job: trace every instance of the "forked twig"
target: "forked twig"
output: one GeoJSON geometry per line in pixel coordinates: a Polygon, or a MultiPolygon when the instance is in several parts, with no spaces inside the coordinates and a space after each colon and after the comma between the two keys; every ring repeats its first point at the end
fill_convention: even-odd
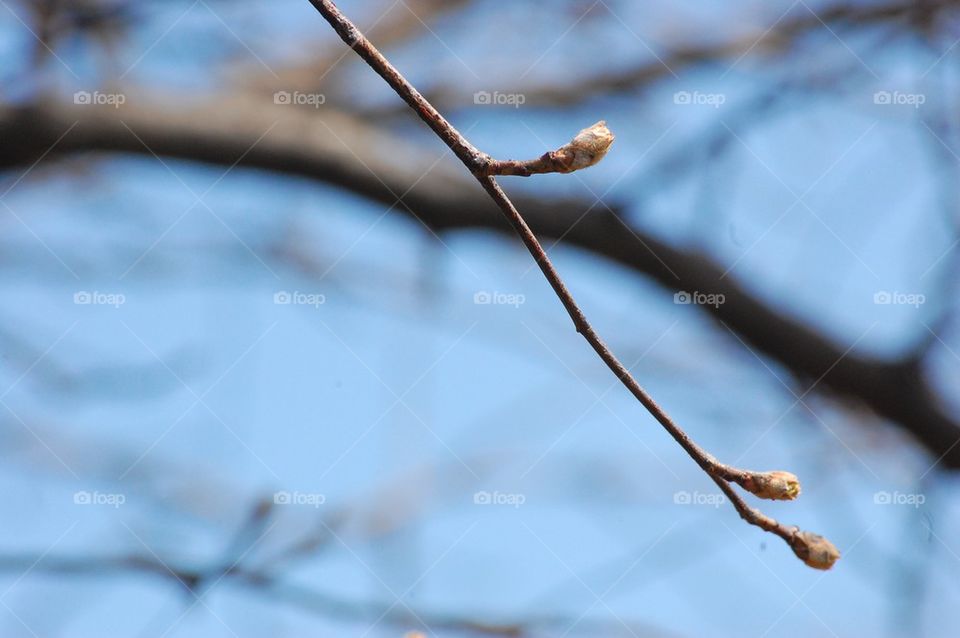
{"type": "Polygon", "coordinates": [[[721,463],[695,443],[648,394],[610,350],[589,323],[530,227],[497,182],[494,175],[529,175],[552,172],[567,173],[594,165],[604,157],[614,138],[603,121],[582,131],[568,144],[537,159],[528,161],[496,160],[477,149],[435,109],[341,12],[331,0],[309,0],[331,25],[342,39],[376,72],[384,79],[454,153],[471,172],[502,211],[533,257],[571,318],[577,330],[622,383],[688,454],[719,486],[744,521],[781,537],[806,564],[817,569],[829,569],[839,557],[839,551],[825,538],[778,522],[749,506],[731,486],[730,481],[764,499],[791,500],[799,496],[800,488],[797,476],[783,471],[757,472],[732,467],[721,463]]]}

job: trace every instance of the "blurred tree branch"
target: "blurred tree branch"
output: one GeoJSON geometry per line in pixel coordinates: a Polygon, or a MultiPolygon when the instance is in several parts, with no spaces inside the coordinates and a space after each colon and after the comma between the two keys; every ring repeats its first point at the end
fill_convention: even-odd
{"type": "MultiPolygon", "coordinates": [[[[28,167],[49,152],[50,157],[89,152],[128,153],[264,169],[328,182],[387,205],[438,232],[468,229],[486,229],[511,232],[480,189],[443,163],[435,166],[431,154],[361,119],[327,107],[320,116],[313,110],[279,106],[251,96],[237,95],[217,101],[195,102],[132,92],[122,109],[90,105],[74,105],[67,95],[0,111],[0,137],[5,141],[0,168],[28,167]],[[404,162],[392,162],[377,150],[391,147],[404,162]]],[[[542,236],[556,238],[650,277],[669,291],[696,290],[725,295],[726,304],[699,306],[734,331],[750,346],[778,361],[806,383],[802,396],[819,387],[858,401],[912,433],[947,468],[960,469],[960,423],[947,412],[924,376],[921,357],[911,355],[898,360],[876,360],[853,353],[804,323],[787,316],[751,292],[705,254],[669,243],[625,223],[618,206],[601,203],[603,210],[583,216],[593,205],[586,200],[517,196],[516,201],[533,231],[542,236]]]]}
{"type": "Polygon", "coordinates": [[[33,554],[19,555],[0,555],[0,571],[20,574],[26,571],[63,576],[128,578],[132,575],[147,575],[166,581],[187,594],[189,603],[203,595],[202,589],[222,583],[249,589],[264,597],[329,619],[360,623],[375,621],[403,630],[413,627],[481,636],[500,636],[512,638],[541,635],[551,630],[569,630],[575,626],[591,635],[617,635],[623,630],[631,636],[655,635],[662,636],[663,632],[640,623],[633,623],[625,630],[621,620],[615,624],[563,615],[532,615],[513,621],[494,622],[470,617],[412,608],[399,602],[358,602],[337,597],[319,589],[288,581],[268,570],[235,565],[225,568],[219,564],[197,567],[159,559],[155,556],[143,554],[92,556],[47,555],[40,560],[33,554]]]}
{"type": "MultiPolygon", "coordinates": [[[[890,3],[864,4],[841,3],[815,12],[805,6],[778,21],[772,27],[736,35],[716,43],[702,44],[680,44],[650,60],[626,68],[592,74],[565,84],[554,82],[547,84],[504,87],[501,92],[523,94],[526,106],[544,108],[567,108],[606,96],[616,96],[653,88],[659,81],[676,79],[679,73],[696,67],[735,63],[748,56],[761,62],[780,62],[809,35],[818,31],[856,29],[862,32],[873,28],[906,24],[919,28],[930,26],[944,11],[957,8],[953,0],[937,0],[921,3],[898,0],[890,3]]],[[[450,86],[438,85],[424,91],[425,97],[438,108],[452,110],[465,107],[464,99],[450,86]]],[[[400,109],[391,104],[364,111],[371,119],[400,114],[400,109]]]]}
{"type": "MultiPolygon", "coordinates": [[[[271,95],[277,91],[317,91],[322,84],[330,82],[341,70],[341,65],[347,69],[354,60],[339,47],[333,47],[310,56],[304,61],[275,68],[266,73],[260,65],[243,65],[232,73],[236,78],[236,86],[241,90],[271,95]]],[[[372,36],[389,46],[397,46],[417,37],[435,21],[444,16],[458,12],[471,4],[473,0],[407,0],[397,4],[386,14],[379,17],[369,28],[372,36]]]]}

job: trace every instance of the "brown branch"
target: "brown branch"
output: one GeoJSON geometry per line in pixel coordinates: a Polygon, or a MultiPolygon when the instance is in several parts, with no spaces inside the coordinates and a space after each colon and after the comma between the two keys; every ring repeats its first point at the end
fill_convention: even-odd
{"type": "MultiPolygon", "coordinates": [[[[278,105],[241,94],[224,95],[208,101],[123,91],[129,99],[122,107],[75,105],[70,96],[54,96],[17,108],[0,108],[0,168],[28,167],[49,151],[48,159],[89,152],[130,153],[261,169],[328,182],[388,206],[437,232],[482,228],[512,234],[514,229],[490,214],[490,199],[471,180],[442,163],[431,166],[434,158],[418,147],[360,119],[326,106],[320,111],[278,105]],[[384,148],[393,149],[388,158],[379,150],[384,148]],[[351,139],[349,150],[340,140],[351,139]],[[407,192],[399,203],[397,193],[407,192]]],[[[644,274],[674,294],[679,290],[708,292],[724,296],[725,304],[698,306],[740,337],[751,348],[781,363],[803,384],[801,396],[816,387],[857,401],[912,433],[946,469],[960,469],[960,425],[931,386],[917,357],[888,360],[860,355],[753,294],[706,254],[670,244],[623,221],[620,206],[603,204],[600,209],[584,217],[592,202],[577,199],[520,196],[513,198],[536,235],[554,238],[644,274]]]]}
{"type": "MultiPolygon", "coordinates": [[[[475,176],[509,221],[533,257],[571,318],[577,330],[622,383],[687,453],[724,491],[744,520],[765,530],[780,535],[807,564],[818,569],[829,569],[839,557],[839,552],[826,539],[796,530],[788,531],[771,519],[750,508],[725,482],[732,480],[761,497],[771,497],[766,490],[770,485],[779,484],[782,489],[773,493],[774,497],[788,499],[800,493],[796,478],[777,482],[786,473],[760,473],[747,471],[721,464],[696,444],[671,418],[640,385],[606,345],[586,318],[528,224],[490,173],[491,159],[479,151],[435,109],[340,11],[331,0],[309,0],[331,25],[341,38],[382,77],[456,155],[475,176]]],[[[604,154],[612,141],[609,135],[596,161],[604,154]]],[[[583,132],[570,144],[578,151],[577,139],[581,138],[583,132]]]]}

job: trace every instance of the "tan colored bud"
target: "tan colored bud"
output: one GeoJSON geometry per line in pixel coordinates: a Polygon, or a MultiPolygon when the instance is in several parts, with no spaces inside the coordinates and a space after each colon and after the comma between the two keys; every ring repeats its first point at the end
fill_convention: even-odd
{"type": "Polygon", "coordinates": [[[840,552],[830,541],[819,535],[804,531],[796,531],[790,543],[795,554],[809,566],[816,569],[829,570],[840,557],[840,552]]]}
{"type": "Polygon", "coordinates": [[[534,160],[523,161],[515,160],[494,160],[488,157],[475,172],[478,176],[485,175],[505,175],[528,176],[547,173],[569,173],[592,166],[600,162],[607,153],[615,138],[611,131],[607,128],[605,121],[600,121],[592,126],[582,130],[568,143],[556,150],[548,152],[534,160]]]}
{"type": "Polygon", "coordinates": [[[615,138],[612,132],[608,129],[605,121],[600,121],[592,126],[582,130],[567,144],[554,152],[554,158],[558,165],[558,172],[568,173],[590,167],[600,162],[607,153],[615,138]]]}
{"type": "Polygon", "coordinates": [[[744,478],[736,480],[744,489],[761,498],[773,500],[793,500],[802,492],[798,477],[790,472],[782,471],[769,471],[767,472],[749,472],[744,478]]]}

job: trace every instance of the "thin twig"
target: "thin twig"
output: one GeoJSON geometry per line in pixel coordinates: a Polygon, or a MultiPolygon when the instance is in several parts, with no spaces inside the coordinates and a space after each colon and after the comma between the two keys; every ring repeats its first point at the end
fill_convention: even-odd
{"type": "Polygon", "coordinates": [[[784,472],[755,472],[732,467],[721,463],[695,443],[647,393],[603,341],[586,318],[532,230],[493,176],[497,174],[524,175],[546,172],[569,172],[595,164],[603,157],[613,140],[603,121],[582,131],[567,145],[538,159],[525,162],[495,160],[477,149],[427,101],[330,0],[309,0],[342,38],[376,73],[381,76],[455,154],[471,172],[505,215],[538,265],[572,320],[576,329],[621,382],[687,453],[719,486],[744,521],[782,537],[800,558],[813,567],[827,570],[840,555],[826,539],[779,523],[746,504],[727,482],[733,482],[763,498],[789,500],[799,495],[799,483],[794,475],[784,472]]]}

